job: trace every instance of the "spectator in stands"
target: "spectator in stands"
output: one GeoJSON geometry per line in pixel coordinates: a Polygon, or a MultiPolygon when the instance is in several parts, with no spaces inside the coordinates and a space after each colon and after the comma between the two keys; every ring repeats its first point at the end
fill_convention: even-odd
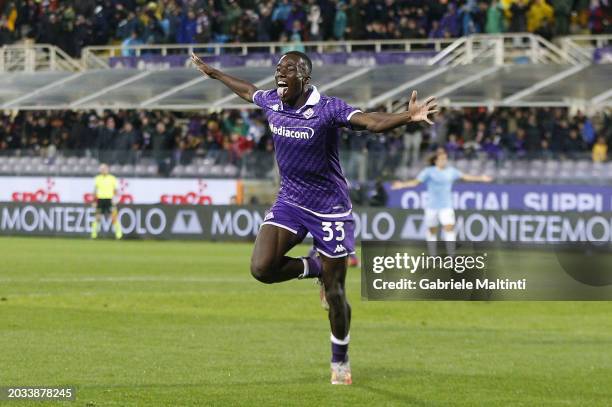
{"type": "Polygon", "coordinates": [[[501,5],[497,0],[493,0],[487,9],[485,31],[488,34],[493,34],[502,33],[505,31],[504,16],[503,9],[501,5]]]}
{"type": "Polygon", "coordinates": [[[113,161],[122,164],[135,164],[137,157],[136,153],[140,148],[138,136],[131,121],[126,120],[121,131],[119,133],[114,142],[115,158],[113,161]]]}
{"type": "Polygon", "coordinates": [[[599,136],[596,143],[593,145],[592,152],[592,158],[593,162],[600,163],[606,161],[607,159],[608,146],[604,137],[603,136],[599,136]]]}
{"type": "Polygon", "coordinates": [[[551,4],[554,11],[554,19],[555,25],[554,34],[557,36],[563,36],[569,34],[569,30],[570,20],[572,8],[572,4],[571,0],[551,0],[551,4]]]}
{"type": "Polygon", "coordinates": [[[170,152],[173,148],[174,141],[171,133],[167,128],[166,124],[162,121],[158,121],[151,136],[151,141],[153,156],[157,163],[159,173],[163,175],[168,175],[171,170],[170,152]]]}
{"type": "Polygon", "coordinates": [[[143,42],[147,44],[157,44],[162,43],[165,37],[165,34],[161,24],[157,16],[157,5],[154,3],[149,3],[146,10],[144,14],[144,19],[146,22],[144,26],[143,36],[143,42]]]}
{"type": "Polygon", "coordinates": [[[569,129],[569,134],[565,141],[565,152],[568,158],[572,159],[576,159],[581,157],[581,153],[585,152],[585,146],[583,141],[579,135],[578,128],[574,127],[569,129]]]}
{"type": "Polygon", "coordinates": [[[537,157],[537,153],[540,148],[541,141],[542,137],[541,136],[542,132],[537,123],[535,114],[531,114],[528,118],[528,123],[524,126],[525,132],[525,148],[527,152],[529,158],[537,157]]]}
{"type": "Polygon", "coordinates": [[[269,42],[274,40],[273,36],[275,32],[275,28],[274,23],[272,20],[272,4],[268,3],[262,2],[259,7],[259,21],[257,25],[256,37],[258,42],[269,42]]]}
{"type": "Polygon", "coordinates": [[[421,145],[423,140],[423,131],[422,126],[418,123],[411,123],[405,126],[405,132],[403,136],[403,143],[404,149],[402,159],[401,161],[402,165],[409,165],[413,166],[418,164],[420,156],[421,145]]]}
{"type": "Polygon", "coordinates": [[[444,38],[454,38],[460,36],[460,28],[459,17],[456,11],[456,7],[452,2],[448,6],[447,12],[444,16],[440,22],[440,29],[444,38]]]}
{"type": "Polygon", "coordinates": [[[448,140],[445,144],[442,144],[447,153],[451,159],[455,160],[461,157],[461,144],[459,143],[457,135],[453,133],[449,135],[448,140]]]}
{"type": "Polygon", "coordinates": [[[176,42],[182,44],[188,44],[195,43],[195,40],[197,32],[197,19],[194,11],[191,9],[182,15],[181,20],[181,28],[177,34],[176,42]]]}
{"type": "Polygon", "coordinates": [[[334,22],[334,39],[339,40],[343,40],[344,38],[347,27],[347,22],[346,7],[343,2],[339,2],[337,8],[335,15],[334,22]]]}
{"type": "Polygon", "coordinates": [[[350,3],[346,10],[347,22],[346,35],[347,39],[352,40],[358,40],[363,39],[365,33],[364,29],[365,15],[364,17],[365,11],[361,5],[359,4],[359,0],[350,0],[350,3]]]}
{"type": "Polygon", "coordinates": [[[100,161],[105,162],[111,162],[113,157],[113,151],[112,151],[116,141],[116,137],[117,133],[115,120],[113,116],[108,116],[105,121],[105,126],[98,131],[96,143],[96,148],[99,153],[99,157],[100,161]]]}
{"type": "Polygon", "coordinates": [[[527,12],[529,8],[529,2],[526,0],[514,0],[510,7],[511,17],[509,31],[514,33],[527,32],[527,12]]]}
{"type": "Polygon", "coordinates": [[[129,38],[125,39],[122,43],[122,56],[128,57],[132,57],[137,55],[136,49],[131,48],[129,47],[135,46],[142,45],[143,41],[139,37],[137,31],[133,31],[129,38]]]}
{"type": "Polygon", "coordinates": [[[554,17],[554,11],[552,7],[544,0],[534,0],[531,4],[527,13],[527,31],[531,32],[535,32],[541,29],[548,21],[552,21],[554,17]]]}

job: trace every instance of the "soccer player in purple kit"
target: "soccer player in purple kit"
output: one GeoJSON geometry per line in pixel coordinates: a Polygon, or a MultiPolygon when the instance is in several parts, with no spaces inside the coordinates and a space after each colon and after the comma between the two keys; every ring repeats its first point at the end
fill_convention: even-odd
{"type": "Polygon", "coordinates": [[[257,237],[251,260],[251,274],[259,281],[268,284],[299,278],[319,278],[323,285],[329,309],[332,349],[331,384],[352,384],[348,352],[351,309],[347,301],[344,287],[347,268],[347,258],[354,250],[354,225],[348,185],[341,169],[338,153],[338,128],[345,126],[379,133],[388,131],[411,122],[422,121],[432,124],[428,116],[437,112],[435,97],[418,104],[414,91],[406,111],[398,113],[365,113],[337,98],[320,94],[315,86],[310,84],[312,63],[306,54],[295,51],[283,54],[276,67],[275,79],[276,89],[260,90],[252,84],[211,67],[193,53],[192,60],[198,70],[209,77],[220,81],[245,101],[254,103],[264,110],[273,136],[275,152],[281,179],[279,192],[276,201],[266,215],[257,237]],[[309,231],[314,237],[314,246],[320,255],[293,259],[285,255],[296,245],[303,241],[309,231]]]}

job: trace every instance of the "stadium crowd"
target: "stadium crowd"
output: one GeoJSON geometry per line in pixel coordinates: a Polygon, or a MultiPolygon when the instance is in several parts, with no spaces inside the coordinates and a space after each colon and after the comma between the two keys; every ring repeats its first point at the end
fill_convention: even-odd
{"type": "Polygon", "coordinates": [[[439,0],[430,2],[423,0],[212,0],[28,0],[14,1],[0,0],[0,46],[27,38],[37,42],[57,45],[76,57],[84,46],[114,44],[134,45],[138,44],[279,41],[390,39],[413,38],[451,38],[474,33],[533,32],[548,37],[573,33],[612,33],[612,3],[604,0],[464,0],[457,1],[439,0]]]}
{"type": "MultiPolygon", "coordinates": [[[[273,147],[272,137],[261,111],[226,110],[221,113],[193,114],[152,111],[119,110],[102,113],[65,111],[51,112],[23,112],[0,115],[0,154],[36,155],[51,158],[57,155],[94,155],[103,161],[122,164],[134,163],[142,157],[154,158],[159,164],[161,173],[169,173],[175,164],[189,165],[196,158],[202,158],[218,164],[252,165],[260,176],[270,170],[273,162],[270,158],[273,147]]],[[[420,165],[423,153],[438,147],[444,147],[452,158],[486,158],[500,162],[507,159],[576,159],[590,156],[593,161],[607,161],[607,149],[612,137],[612,112],[608,111],[588,117],[579,111],[573,115],[563,108],[503,108],[490,111],[484,108],[444,109],[435,117],[434,126],[408,125],[392,133],[381,135],[364,131],[342,130],[341,149],[354,152],[345,164],[350,174],[356,161],[367,155],[371,174],[389,173],[399,166],[420,165]]]]}

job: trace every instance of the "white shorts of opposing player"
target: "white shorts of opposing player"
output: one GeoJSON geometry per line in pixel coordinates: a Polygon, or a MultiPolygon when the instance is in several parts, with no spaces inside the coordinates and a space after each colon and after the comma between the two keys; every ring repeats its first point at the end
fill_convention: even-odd
{"type": "Polygon", "coordinates": [[[437,227],[440,225],[444,226],[451,225],[455,225],[455,214],[454,209],[450,208],[445,208],[441,209],[425,209],[425,224],[427,228],[437,227]]]}

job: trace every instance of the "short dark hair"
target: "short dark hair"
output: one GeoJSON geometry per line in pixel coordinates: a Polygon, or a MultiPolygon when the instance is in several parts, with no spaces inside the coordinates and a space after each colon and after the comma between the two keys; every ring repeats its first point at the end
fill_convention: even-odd
{"type": "Polygon", "coordinates": [[[439,156],[442,155],[446,155],[448,154],[446,150],[442,147],[439,147],[428,159],[429,165],[433,166],[436,165],[436,161],[439,156]]]}
{"type": "Polygon", "coordinates": [[[304,53],[299,51],[289,51],[283,54],[284,55],[293,55],[297,56],[304,61],[308,69],[308,75],[310,75],[312,71],[312,62],[310,58],[304,53]]]}

